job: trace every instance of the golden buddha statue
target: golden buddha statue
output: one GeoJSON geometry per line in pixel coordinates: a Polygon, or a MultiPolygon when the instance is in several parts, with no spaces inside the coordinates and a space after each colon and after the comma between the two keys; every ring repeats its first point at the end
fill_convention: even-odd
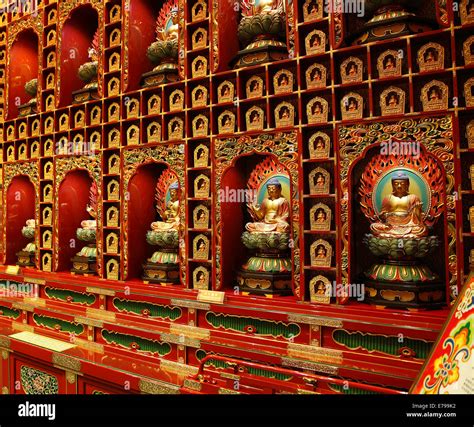
{"type": "Polygon", "coordinates": [[[271,178],[267,184],[267,189],[268,197],[266,197],[260,207],[254,204],[248,204],[249,212],[255,222],[246,224],[246,230],[252,233],[269,232],[285,233],[289,232],[290,226],[287,220],[290,212],[290,206],[288,200],[282,196],[282,189],[281,184],[277,178],[271,178]]]}
{"type": "Polygon", "coordinates": [[[179,187],[177,181],[176,183],[171,184],[169,189],[170,191],[170,199],[167,204],[165,210],[162,215],[163,221],[157,221],[152,223],[151,226],[153,231],[158,231],[179,230],[180,221],[179,216],[179,192],[178,194],[179,187]]]}
{"type": "Polygon", "coordinates": [[[83,220],[81,223],[81,227],[84,229],[89,230],[94,229],[97,227],[96,214],[95,209],[89,205],[85,208],[89,214],[93,219],[91,220],[83,220]]]}
{"type": "Polygon", "coordinates": [[[170,40],[179,39],[179,18],[177,10],[172,10],[171,15],[166,24],[165,28],[157,28],[157,35],[158,40],[164,40],[162,41],[170,40]]]}
{"type": "Polygon", "coordinates": [[[409,186],[410,182],[407,174],[403,172],[398,172],[392,178],[392,184],[393,192],[384,198],[382,204],[382,209],[379,216],[382,221],[371,225],[371,230],[374,235],[383,238],[417,238],[427,236],[428,232],[427,228],[424,224],[422,216],[422,201],[414,194],[409,194],[409,186]]]}

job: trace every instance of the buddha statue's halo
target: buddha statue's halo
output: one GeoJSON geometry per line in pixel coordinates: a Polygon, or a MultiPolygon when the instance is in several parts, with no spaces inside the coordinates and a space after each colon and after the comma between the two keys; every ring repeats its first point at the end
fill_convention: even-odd
{"type": "Polygon", "coordinates": [[[392,181],[399,179],[408,180],[409,182],[409,193],[414,194],[423,202],[423,215],[425,216],[429,213],[431,206],[431,191],[429,185],[423,176],[414,170],[406,168],[397,168],[389,171],[380,177],[374,186],[372,195],[374,208],[377,215],[381,212],[382,207],[382,203],[385,197],[393,193],[392,181]]]}

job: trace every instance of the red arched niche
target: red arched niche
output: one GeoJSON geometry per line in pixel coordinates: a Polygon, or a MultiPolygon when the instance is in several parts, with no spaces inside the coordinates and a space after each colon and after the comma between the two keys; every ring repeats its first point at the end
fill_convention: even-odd
{"type": "Polygon", "coordinates": [[[27,176],[21,175],[13,178],[7,190],[6,200],[7,204],[6,209],[6,264],[15,264],[17,260],[16,253],[22,250],[30,240],[25,238],[21,233],[23,227],[25,226],[28,219],[35,219],[35,204],[36,192],[34,186],[27,176]]]}
{"type": "Polygon", "coordinates": [[[128,209],[128,274],[127,279],[139,279],[143,273],[143,265],[146,261],[158,248],[150,245],[146,242],[146,234],[151,228],[151,223],[160,219],[156,209],[156,200],[155,200],[157,180],[168,166],[162,163],[148,163],[140,166],[130,180],[128,190],[129,194],[128,209]]]}
{"type": "Polygon", "coordinates": [[[57,197],[58,207],[58,239],[59,245],[57,249],[59,262],[57,271],[68,271],[72,267],[71,258],[76,255],[86,243],[79,240],[76,236],[76,229],[80,228],[82,220],[91,219],[86,210],[89,201],[90,189],[93,181],[88,172],[84,170],[74,170],[67,173],[60,186],[57,197]]]}
{"type": "Polygon", "coordinates": [[[31,99],[30,95],[26,93],[24,87],[27,82],[38,77],[39,68],[38,59],[38,35],[31,29],[26,29],[18,34],[17,38],[13,43],[9,54],[10,56],[8,80],[8,118],[14,118],[18,116],[18,107],[31,99]]]}
{"type": "Polygon", "coordinates": [[[88,55],[88,49],[91,47],[94,35],[98,27],[98,15],[96,10],[90,5],[85,4],[78,7],[73,10],[62,28],[61,60],[60,81],[60,106],[70,105],[72,102],[72,92],[83,88],[85,84],[78,76],[78,69],[83,64],[91,61],[88,55]]]}

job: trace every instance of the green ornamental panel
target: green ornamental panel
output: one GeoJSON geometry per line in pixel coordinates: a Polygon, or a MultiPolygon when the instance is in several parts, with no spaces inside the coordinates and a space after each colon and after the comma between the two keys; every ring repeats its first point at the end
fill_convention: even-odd
{"type": "Polygon", "coordinates": [[[159,356],[164,356],[170,353],[172,349],[170,344],[135,336],[106,330],[101,331],[102,336],[107,343],[117,345],[127,349],[132,349],[142,353],[148,353],[159,356]]]}
{"type": "Polygon", "coordinates": [[[0,304],[0,316],[7,317],[13,319],[17,319],[20,315],[20,310],[18,310],[6,307],[7,306],[1,306],[0,304]]]}
{"type": "Polygon", "coordinates": [[[84,326],[80,324],[75,323],[52,317],[37,314],[33,314],[33,319],[36,324],[47,328],[63,332],[65,332],[77,335],[81,335],[84,331],[84,326]]]}
{"type": "Polygon", "coordinates": [[[425,359],[427,356],[434,342],[407,338],[402,336],[389,336],[373,334],[367,334],[360,332],[350,332],[340,329],[333,332],[333,337],[334,341],[343,346],[352,350],[362,349],[371,352],[377,351],[383,353],[396,356],[405,355],[409,355],[419,359],[425,359]]]}
{"type": "Polygon", "coordinates": [[[206,319],[209,324],[215,328],[223,328],[227,330],[250,333],[257,335],[271,336],[275,338],[281,338],[292,339],[298,336],[301,331],[299,325],[292,323],[287,324],[282,322],[270,321],[249,317],[246,317],[209,312],[206,315],[206,319]]]}
{"type": "MultiPolygon", "coordinates": [[[[292,380],[293,376],[270,371],[263,369],[259,369],[251,367],[248,367],[247,370],[250,374],[261,377],[275,379],[283,381],[287,381],[292,380]]],[[[203,350],[196,350],[196,358],[200,361],[208,355],[216,355],[226,357],[232,357],[232,356],[216,353],[211,352],[207,352],[203,350]]],[[[211,366],[217,369],[223,369],[227,366],[225,362],[220,360],[209,360],[205,365],[206,367],[211,366]]],[[[245,359],[239,358],[244,360],[253,361],[249,359],[245,359]]]]}
{"type": "Polygon", "coordinates": [[[84,304],[88,306],[93,305],[96,301],[96,296],[93,294],[76,292],[70,290],[47,287],[46,286],[45,291],[46,295],[51,299],[63,301],[72,303],[77,304],[84,304]]]}
{"type": "Polygon", "coordinates": [[[113,302],[114,307],[118,309],[119,311],[124,312],[142,315],[146,313],[146,315],[153,318],[168,319],[173,321],[179,319],[182,315],[182,310],[178,307],[173,307],[137,301],[115,298],[113,302]]]}

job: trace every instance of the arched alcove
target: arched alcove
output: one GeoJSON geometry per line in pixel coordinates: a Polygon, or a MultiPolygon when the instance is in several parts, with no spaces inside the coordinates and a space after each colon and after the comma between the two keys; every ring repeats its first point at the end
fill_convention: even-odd
{"type": "Polygon", "coordinates": [[[136,90],[140,88],[140,81],[142,74],[153,69],[153,64],[148,58],[146,54],[148,48],[156,39],[156,22],[159,11],[165,1],[147,0],[134,0],[130,2],[129,18],[130,22],[129,29],[129,53],[135,59],[129,61],[129,82],[127,90],[136,90]]]}
{"type": "Polygon", "coordinates": [[[60,58],[61,58],[60,81],[60,106],[70,105],[72,102],[72,92],[82,88],[86,85],[78,76],[78,70],[81,65],[91,61],[88,55],[88,49],[91,47],[94,35],[98,27],[98,12],[90,5],[86,4],[76,8],[71,12],[62,29],[62,40],[60,58]]]}
{"type": "Polygon", "coordinates": [[[26,29],[18,34],[10,49],[9,56],[9,61],[10,67],[8,77],[8,118],[12,119],[18,116],[18,107],[32,99],[25,91],[25,84],[33,79],[38,78],[39,69],[38,58],[38,45],[39,43],[38,36],[34,30],[30,29],[26,29]]]}
{"type": "MultiPolygon", "coordinates": [[[[267,194],[261,191],[259,195],[248,190],[247,185],[253,171],[266,160],[273,160],[278,165],[277,157],[269,154],[251,154],[239,157],[222,175],[220,192],[216,196],[219,200],[221,211],[222,271],[222,282],[227,289],[232,289],[236,284],[236,273],[248,259],[251,252],[243,245],[241,238],[242,234],[245,230],[246,223],[253,221],[248,211],[247,203],[254,203],[254,197],[260,196],[257,202],[261,204],[260,198],[267,194]]],[[[291,204],[291,187],[288,179],[284,195],[291,204]]]]}
{"type": "Polygon", "coordinates": [[[140,166],[130,180],[128,190],[129,195],[128,206],[128,275],[127,279],[139,279],[143,274],[143,265],[152,255],[158,248],[148,244],[146,239],[147,232],[151,229],[151,223],[160,219],[156,209],[156,199],[155,201],[157,181],[168,166],[162,163],[148,163],[140,166]]]}
{"type": "Polygon", "coordinates": [[[24,237],[21,232],[28,219],[35,219],[35,205],[36,193],[34,185],[27,176],[20,175],[13,178],[7,190],[6,199],[7,204],[6,209],[6,264],[15,264],[17,260],[16,253],[22,250],[31,240],[24,237]]]}
{"type": "Polygon", "coordinates": [[[86,208],[89,202],[90,189],[92,184],[92,179],[87,171],[83,170],[74,170],[67,173],[60,186],[57,196],[58,210],[58,222],[59,226],[58,233],[58,240],[59,244],[58,251],[58,258],[59,262],[57,271],[69,271],[71,267],[71,258],[81,250],[86,243],[79,240],[76,236],[76,230],[81,227],[81,222],[90,218],[86,208]]]}

